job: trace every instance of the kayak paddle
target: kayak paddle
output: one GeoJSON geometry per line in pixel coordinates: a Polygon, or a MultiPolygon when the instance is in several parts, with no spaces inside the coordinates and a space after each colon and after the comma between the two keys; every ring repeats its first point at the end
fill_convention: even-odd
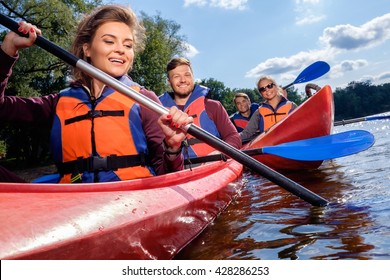
{"type": "MultiPolygon", "coordinates": [[[[182,128],[188,132],[188,133],[208,144],[217,150],[225,154],[255,172],[259,174],[288,191],[314,206],[326,206],[329,202],[320,196],[305,188],[296,182],[275,171],[218,138],[201,128],[193,124],[189,124],[182,128]]],[[[66,51],[50,41],[39,35],[34,43],[37,45],[61,59],[72,66],[77,68],[89,75],[99,80],[119,92],[128,96],[143,106],[161,115],[170,113],[167,108],[143,95],[122,83],[113,77],[102,71],[96,68],[87,62],[66,51]]],[[[18,30],[18,23],[4,15],[0,14],[0,23],[15,32],[23,36],[18,30]]]]}
{"type": "Polygon", "coordinates": [[[330,68],[329,64],[323,61],[318,61],[313,63],[304,69],[293,82],[282,88],[286,89],[295,84],[304,83],[310,81],[311,81],[322,76],[327,73],[330,69],[330,68]]]}
{"type": "MultiPolygon", "coordinates": [[[[295,141],[272,146],[245,150],[242,151],[247,155],[254,156],[264,154],[274,155],[290,159],[304,161],[315,161],[332,159],[347,156],[361,152],[369,148],[374,144],[375,140],[374,136],[370,132],[363,130],[352,130],[344,132],[318,137],[295,141]]],[[[219,154],[210,155],[186,160],[186,164],[194,164],[220,160],[225,160],[226,156],[219,154]]]]}
{"type": "Polygon", "coordinates": [[[375,120],[379,120],[390,119],[390,115],[385,115],[387,116],[371,116],[358,118],[345,120],[339,121],[334,122],[334,126],[337,126],[349,124],[359,122],[375,120]]]}

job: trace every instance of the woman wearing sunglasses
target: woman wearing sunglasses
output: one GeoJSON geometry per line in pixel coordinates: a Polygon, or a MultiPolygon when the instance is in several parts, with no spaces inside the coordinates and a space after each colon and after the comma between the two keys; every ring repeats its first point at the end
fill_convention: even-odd
{"type": "Polygon", "coordinates": [[[297,106],[294,102],[287,100],[283,93],[283,89],[279,86],[273,78],[269,76],[263,76],[258,80],[257,84],[257,88],[260,94],[265,101],[261,103],[258,109],[252,116],[247,126],[240,134],[242,141],[250,138],[254,135],[268,130],[275,124],[284,118],[294,110],[297,106]]]}

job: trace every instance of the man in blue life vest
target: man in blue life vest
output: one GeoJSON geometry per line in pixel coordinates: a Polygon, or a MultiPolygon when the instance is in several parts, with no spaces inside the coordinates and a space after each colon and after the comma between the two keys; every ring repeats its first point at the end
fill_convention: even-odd
{"type": "Polygon", "coordinates": [[[258,109],[259,105],[259,104],[255,103],[251,103],[249,96],[245,93],[241,92],[239,92],[234,95],[233,101],[237,109],[237,112],[236,112],[230,116],[230,119],[236,128],[238,132],[240,132],[244,130],[254,112],[258,109]]]}
{"type": "MultiPolygon", "coordinates": [[[[194,124],[198,126],[229,144],[238,149],[242,147],[241,139],[236,129],[230,120],[226,110],[219,101],[207,98],[210,89],[195,83],[193,72],[190,61],[187,58],[177,57],[171,60],[167,65],[167,76],[168,82],[173,91],[171,92],[166,92],[159,97],[162,104],[167,107],[175,106],[194,118],[194,124]]],[[[187,145],[188,158],[193,158],[206,155],[217,152],[214,148],[190,135],[187,135],[187,145]]]]}

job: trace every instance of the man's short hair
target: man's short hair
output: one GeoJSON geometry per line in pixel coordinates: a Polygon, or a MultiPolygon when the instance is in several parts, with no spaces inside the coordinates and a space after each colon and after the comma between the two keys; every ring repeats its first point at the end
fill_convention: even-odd
{"type": "Polygon", "coordinates": [[[249,102],[250,100],[249,96],[245,93],[241,92],[237,93],[234,95],[233,101],[235,105],[236,104],[235,100],[239,97],[242,97],[248,100],[249,102]]]}
{"type": "Polygon", "coordinates": [[[168,62],[166,69],[167,75],[168,73],[168,72],[176,68],[177,67],[182,65],[186,65],[190,67],[192,73],[192,71],[191,62],[187,59],[183,57],[176,57],[172,59],[168,62]]]}

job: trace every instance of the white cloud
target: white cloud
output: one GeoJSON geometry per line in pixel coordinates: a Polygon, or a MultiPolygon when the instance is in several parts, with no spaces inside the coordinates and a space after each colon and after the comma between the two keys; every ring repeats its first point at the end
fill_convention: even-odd
{"type": "MultiPolygon", "coordinates": [[[[378,75],[364,75],[362,76],[358,79],[354,79],[355,82],[363,83],[367,83],[380,85],[385,83],[389,83],[390,81],[390,72],[385,72],[378,75]]],[[[349,83],[345,83],[343,84],[338,86],[338,88],[343,88],[347,87],[349,83]]]]}
{"type": "Polygon", "coordinates": [[[197,55],[198,53],[199,55],[199,51],[192,45],[188,43],[184,43],[184,47],[186,50],[185,57],[190,58],[191,58],[197,55]]]}
{"type": "Polygon", "coordinates": [[[187,7],[192,5],[201,7],[204,6],[208,6],[212,7],[225,9],[230,10],[242,10],[246,9],[246,5],[248,1],[249,0],[184,0],[184,7],[187,7]]]}
{"type": "Polygon", "coordinates": [[[385,80],[390,80],[390,72],[384,72],[380,74],[376,77],[376,80],[380,80],[378,81],[385,80]]]}
{"type": "Polygon", "coordinates": [[[359,60],[345,60],[341,62],[338,64],[332,66],[330,76],[331,78],[335,78],[343,76],[346,72],[354,71],[360,68],[367,66],[368,64],[367,60],[361,59],[357,59],[359,60]]]}
{"type": "Polygon", "coordinates": [[[187,7],[192,5],[197,6],[205,6],[208,2],[208,0],[184,0],[184,7],[187,7]]]}
{"type": "Polygon", "coordinates": [[[294,10],[297,15],[295,19],[295,24],[298,25],[307,25],[322,21],[326,19],[326,15],[321,14],[321,1],[319,0],[296,0],[295,2],[295,6],[294,10]]]}
{"type": "Polygon", "coordinates": [[[352,71],[357,69],[368,65],[368,63],[366,60],[360,59],[358,60],[353,60],[355,61],[349,60],[347,60],[343,61],[339,64],[342,71],[352,71]]]}
{"type": "Polygon", "coordinates": [[[296,20],[296,25],[307,25],[312,24],[318,22],[319,22],[326,19],[326,16],[324,15],[315,15],[311,14],[313,15],[308,15],[304,17],[297,17],[296,20]]]}
{"type": "Polygon", "coordinates": [[[375,79],[375,77],[370,75],[364,75],[366,76],[362,76],[358,81],[359,82],[368,82],[372,84],[374,83],[375,79]]]}
{"type": "Polygon", "coordinates": [[[390,13],[380,16],[360,26],[355,26],[348,24],[331,27],[326,28],[319,40],[328,47],[343,50],[355,50],[363,48],[368,48],[376,46],[382,43],[390,38],[390,13]]]}
{"type": "Polygon", "coordinates": [[[364,82],[368,81],[372,83],[376,83],[378,84],[385,83],[390,81],[390,72],[384,72],[377,75],[366,75],[360,78],[359,80],[360,82],[364,82]]]}
{"type": "MultiPolygon", "coordinates": [[[[390,39],[390,13],[373,19],[358,27],[347,24],[326,28],[319,40],[323,43],[321,49],[298,53],[289,57],[276,57],[268,59],[248,71],[245,76],[247,78],[257,78],[264,75],[272,75],[282,83],[286,80],[288,82],[299,70],[309,65],[313,62],[319,60],[331,61],[338,55],[342,54],[351,49],[357,50],[370,47],[376,46],[390,39]]],[[[341,77],[347,72],[353,71],[367,66],[369,62],[363,59],[345,60],[337,64],[332,66],[328,77],[333,78],[341,77]]],[[[389,73],[384,73],[374,79],[378,81],[388,79],[389,73]]]]}
{"type": "Polygon", "coordinates": [[[320,0],[296,0],[296,2],[295,0],[296,4],[316,4],[320,3],[320,0]]]}
{"type": "Polygon", "coordinates": [[[292,76],[297,76],[296,72],[305,67],[316,61],[320,60],[324,60],[325,57],[328,58],[332,55],[323,50],[317,50],[319,51],[301,52],[289,57],[277,57],[269,59],[259,64],[254,68],[248,71],[245,76],[247,78],[257,78],[264,75],[270,75],[272,76],[279,75],[282,84],[283,80],[290,81],[292,76]]]}
{"type": "Polygon", "coordinates": [[[210,5],[213,7],[219,7],[225,9],[234,9],[243,10],[247,7],[246,6],[248,0],[211,0],[211,1],[210,5]]]}

